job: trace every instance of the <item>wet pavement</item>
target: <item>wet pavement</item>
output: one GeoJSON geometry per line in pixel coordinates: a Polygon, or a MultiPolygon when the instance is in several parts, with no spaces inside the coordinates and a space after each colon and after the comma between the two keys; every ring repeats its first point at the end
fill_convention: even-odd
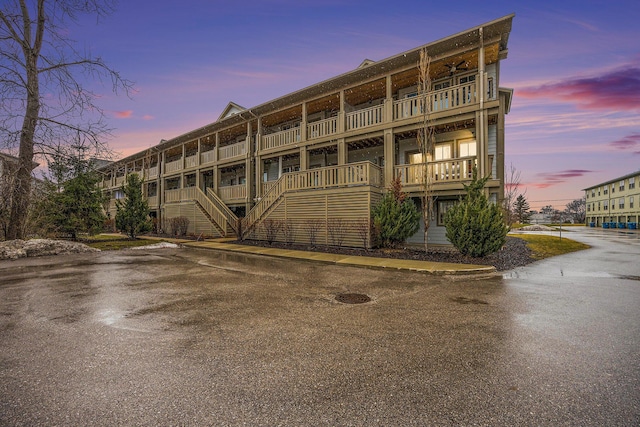
{"type": "Polygon", "coordinates": [[[110,252],[0,262],[0,425],[233,425],[386,425],[640,425],[640,235],[608,230],[579,229],[562,235],[593,245],[593,249],[543,261],[490,278],[434,276],[416,272],[377,270],[189,248],[110,252]],[[342,304],[335,296],[349,293],[366,294],[372,301],[361,304],[342,304]]]}

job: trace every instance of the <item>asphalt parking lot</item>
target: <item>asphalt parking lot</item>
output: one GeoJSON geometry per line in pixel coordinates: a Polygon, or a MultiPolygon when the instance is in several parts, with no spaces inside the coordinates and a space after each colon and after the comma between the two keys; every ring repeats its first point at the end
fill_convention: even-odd
{"type": "Polygon", "coordinates": [[[547,260],[491,278],[443,277],[414,272],[377,270],[194,249],[107,252],[0,262],[0,425],[231,425],[350,425],[639,425],[640,417],[640,270],[637,266],[640,244],[638,237],[600,233],[588,229],[571,236],[595,246],[591,250],[547,260]],[[372,301],[362,304],[343,304],[335,296],[346,293],[366,294],[372,301]]]}

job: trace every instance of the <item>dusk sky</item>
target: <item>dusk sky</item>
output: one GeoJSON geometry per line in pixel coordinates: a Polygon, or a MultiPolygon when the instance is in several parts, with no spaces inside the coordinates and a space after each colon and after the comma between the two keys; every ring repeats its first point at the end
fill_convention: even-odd
{"type": "Polygon", "coordinates": [[[135,84],[136,92],[129,98],[112,94],[104,89],[101,105],[107,110],[113,133],[110,146],[124,157],[217,120],[229,100],[249,108],[356,68],[366,58],[377,61],[515,12],[507,59],[502,63],[501,86],[516,89],[511,111],[506,120],[506,171],[512,164],[521,174],[521,187],[534,210],[550,204],[562,210],[569,201],[583,196],[582,188],[640,170],[640,1],[487,1],[428,2],[423,0],[367,1],[335,0],[246,0],[242,2],[198,0],[180,2],[156,0],[121,0],[116,12],[96,26],[95,19],[69,30],[79,46],[101,57],[135,84]]]}

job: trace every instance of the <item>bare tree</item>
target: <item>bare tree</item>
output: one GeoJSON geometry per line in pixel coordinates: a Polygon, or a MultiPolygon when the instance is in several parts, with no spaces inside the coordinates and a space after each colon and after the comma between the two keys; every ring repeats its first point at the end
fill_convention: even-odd
{"type": "Polygon", "coordinates": [[[420,51],[420,58],[418,66],[419,73],[418,94],[423,121],[422,125],[417,134],[417,139],[422,159],[422,170],[421,174],[422,182],[422,216],[424,224],[424,246],[425,252],[428,251],[428,232],[434,211],[433,178],[430,172],[430,162],[434,158],[435,142],[435,130],[432,122],[431,111],[432,106],[429,94],[431,90],[431,81],[430,70],[431,58],[428,54],[426,48],[420,51]]]}
{"type": "Polygon", "coordinates": [[[3,0],[0,10],[0,140],[5,141],[10,148],[18,147],[19,164],[14,178],[7,239],[22,237],[29,199],[34,157],[46,157],[53,154],[65,155],[70,144],[87,147],[92,154],[103,156],[109,150],[102,138],[109,133],[103,112],[94,102],[99,96],[86,84],[104,79],[110,81],[114,93],[123,90],[128,93],[132,86],[100,58],[76,50],[65,29],[82,15],[91,14],[100,18],[110,13],[113,9],[114,0],[3,0]]]}
{"type": "Polygon", "coordinates": [[[345,236],[347,232],[347,222],[341,218],[331,218],[327,220],[327,229],[332,245],[335,246],[341,247],[343,243],[345,236]]]}
{"type": "Polygon", "coordinates": [[[320,230],[324,225],[324,221],[320,219],[307,219],[303,225],[304,229],[306,232],[309,239],[310,246],[315,246],[318,234],[320,230]]]}
{"type": "MultiPolygon", "coordinates": [[[[512,164],[510,164],[508,176],[504,184],[504,197],[502,205],[504,213],[504,217],[508,227],[511,227],[516,217],[515,212],[515,204],[518,197],[519,196],[518,191],[521,184],[521,172],[512,164]]],[[[524,197],[526,193],[526,190],[520,195],[524,197]]]]}
{"type": "Polygon", "coordinates": [[[295,239],[295,231],[296,233],[295,225],[291,219],[287,219],[283,221],[282,226],[282,232],[283,230],[284,237],[286,244],[290,245],[294,243],[295,239]]]}
{"type": "Polygon", "coordinates": [[[353,226],[356,230],[358,235],[362,241],[364,249],[367,250],[369,249],[369,243],[371,232],[371,224],[370,219],[366,218],[360,218],[362,219],[355,220],[353,226]]]}

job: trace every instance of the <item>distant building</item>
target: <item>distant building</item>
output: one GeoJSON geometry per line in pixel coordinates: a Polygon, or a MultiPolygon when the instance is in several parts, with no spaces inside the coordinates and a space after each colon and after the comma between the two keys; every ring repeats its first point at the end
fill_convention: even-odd
{"type": "Polygon", "coordinates": [[[640,171],[632,173],[584,189],[586,198],[586,221],[588,225],[592,227],[615,228],[626,228],[637,229],[640,216],[640,171]]]}

